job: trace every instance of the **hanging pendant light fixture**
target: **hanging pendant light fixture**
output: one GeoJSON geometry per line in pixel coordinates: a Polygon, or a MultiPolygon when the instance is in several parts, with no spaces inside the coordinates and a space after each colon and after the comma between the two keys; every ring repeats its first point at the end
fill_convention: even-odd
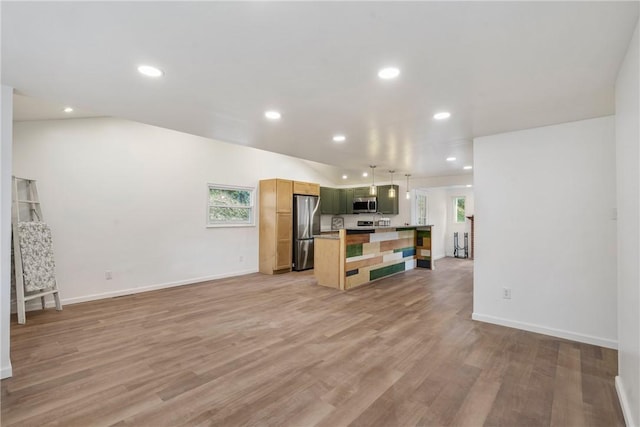
{"type": "Polygon", "coordinates": [[[394,186],[393,185],[393,175],[395,172],[395,170],[389,170],[389,172],[391,175],[391,185],[388,192],[388,197],[391,198],[395,198],[396,196],[396,191],[394,186]]]}
{"type": "Polygon", "coordinates": [[[375,172],[376,165],[370,165],[372,178],[372,185],[370,186],[369,193],[372,197],[373,196],[377,195],[377,188],[375,185],[374,170],[375,172]]]}
{"type": "Polygon", "coordinates": [[[410,194],[409,183],[409,177],[412,175],[410,174],[405,174],[407,183],[406,198],[408,200],[410,200],[411,196],[410,194]]]}

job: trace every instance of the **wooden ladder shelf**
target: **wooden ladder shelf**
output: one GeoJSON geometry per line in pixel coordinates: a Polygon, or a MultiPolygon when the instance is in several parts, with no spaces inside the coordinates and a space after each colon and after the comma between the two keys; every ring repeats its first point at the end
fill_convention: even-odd
{"type": "Polygon", "coordinates": [[[26,324],[26,302],[40,297],[43,310],[45,307],[45,297],[48,295],[53,295],[55,302],[56,310],[62,310],[57,282],[51,287],[33,292],[26,292],[24,284],[24,277],[22,251],[20,243],[19,226],[19,222],[43,222],[43,217],[35,180],[20,178],[14,176],[12,179],[13,188],[12,189],[12,225],[13,237],[12,235],[15,275],[15,283],[16,301],[18,317],[18,324],[26,324]]]}

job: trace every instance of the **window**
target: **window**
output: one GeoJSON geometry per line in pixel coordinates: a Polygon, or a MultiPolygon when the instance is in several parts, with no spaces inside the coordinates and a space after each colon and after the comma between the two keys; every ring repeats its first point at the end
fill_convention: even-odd
{"type": "Polygon", "coordinates": [[[428,221],[428,206],[427,193],[423,191],[419,190],[413,190],[412,217],[412,223],[418,225],[427,225],[428,221]]]}
{"type": "Polygon", "coordinates": [[[454,215],[454,222],[459,223],[463,223],[466,221],[465,212],[465,197],[455,197],[453,205],[454,215]]]}
{"type": "Polygon", "coordinates": [[[207,226],[211,227],[238,226],[250,226],[254,225],[254,188],[208,184],[208,201],[207,226]]]}

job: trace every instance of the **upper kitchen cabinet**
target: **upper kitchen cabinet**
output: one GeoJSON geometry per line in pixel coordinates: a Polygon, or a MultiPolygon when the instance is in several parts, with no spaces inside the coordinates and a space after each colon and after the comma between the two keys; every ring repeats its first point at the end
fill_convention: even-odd
{"type": "Polygon", "coordinates": [[[324,187],[320,187],[320,206],[321,214],[329,214],[333,215],[348,214],[353,214],[353,200],[354,188],[344,189],[339,189],[324,187]]]}
{"type": "Polygon", "coordinates": [[[369,187],[363,187],[339,189],[324,187],[320,187],[320,206],[321,214],[329,214],[333,215],[348,214],[353,214],[353,204],[354,198],[361,197],[369,197],[369,187]]]}
{"type": "Polygon", "coordinates": [[[325,187],[320,187],[320,208],[321,214],[337,214],[341,213],[340,210],[339,190],[337,189],[325,187]]]}
{"type": "Polygon", "coordinates": [[[377,189],[378,212],[384,214],[397,215],[399,212],[399,204],[398,200],[399,190],[399,185],[380,185],[377,189]],[[388,194],[390,188],[395,188],[395,197],[390,198],[388,194]]]}
{"type": "Polygon", "coordinates": [[[270,181],[275,181],[276,191],[276,208],[277,212],[282,213],[292,213],[293,191],[293,182],[289,180],[276,179],[270,181]]]}
{"type": "Polygon", "coordinates": [[[369,191],[369,187],[356,187],[358,188],[353,188],[354,191],[353,196],[355,198],[363,197],[367,197],[370,196],[369,191]]]}
{"type": "Polygon", "coordinates": [[[293,181],[293,194],[307,195],[316,196],[320,196],[320,188],[319,184],[305,182],[297,181],[293,181]]]}
{"type": "Polygon", "coordinates": [[[348,188],[343,190],[344,192],[344,197],[345,209],[343,213],[348,214],[353,214],[353,210],[354,188],[348,188]]]}

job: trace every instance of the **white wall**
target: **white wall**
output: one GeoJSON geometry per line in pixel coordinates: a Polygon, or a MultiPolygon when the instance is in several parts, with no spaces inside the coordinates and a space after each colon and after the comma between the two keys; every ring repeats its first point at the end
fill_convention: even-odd
{"type": "Polygon", "coordinates": [[[52,227],[58,280],[63,304],[258,271],[258,227],[226,228],[206,228],[207,183],[214,183],[257,187],[259,179],[279,177],[332,185],[322,173],[328,166],[237,145],[223,143],[170,130],[118,119],[88,119],[18,122],[14,124],[14,170],[16,175],[37,180],[44,218],[52,227]],[[113,280],[105,280],[106,270],[112,271],[113,280]]]}
{"type": "Polygon", "coordinates": [[[456,223],[454,220],[455,216],[454,201],[455,197],[465,197],[465,216],[470,216],[474,214],[474,193],[472,188],[454,188],[447,191],[447,198],[446,202],[447,212],[447,216],[445,242],[445,250],[446,256],[454,256],[454,233],[459,232],[459,239],[458,246],[464,247],[464,233],[467,232],[469,237],[468,242],[469,257],[471,254],[471,221],[465,218],[465,223],[456,223]]]}
{"type": "Polygon", "coordinates": [[[447,233],[447,214],[448,216],[447,206],[448,194],[446,189],[442,188],[428,188],[423,190],[427,192],[427,202],[428,206],[427,217],[427,223],[433,225],[432,234],[432,257],[435,261],[446,256],[445,249],[445,245],[447,233]]]}
{"type": "Polygon", "coordinates": [[[638,426],[640,422],[640,277],[639,271],[640,249],[640,178],[638,165],[640,160],[639,103],[640,92],[639,83],[639,56],[638,25],[635,32],[618,75],[616,86],[616,120],[617,184],[618,222],[618,352],[619,375],[616,379],[616,385],[625,417],[628,426],[638,426]]]}
{"type": "Polygon", "coordinates": [[[11,277],[10,259],[11,225],[11,185],[12,127],[13,105],[13,89],[6,86],[1,86],[0,112],[1,116],[0,147],[0,277],[0,378],[6,378],[12,376],[12,368],[10,358],[10,295],[11,277]]]}
{"type": "Polygon", "coordinates": [[[611,116],[478,138],[474,139],[474,176],[476,243],[474,282],[474,319],[505,325],[613,348],[617,346],[616,249],[616,223],[613,217],[616,204],[614,117],[611,116]],[[512,288],[512,299],[502,299],[503,287],[512,288]]]}

